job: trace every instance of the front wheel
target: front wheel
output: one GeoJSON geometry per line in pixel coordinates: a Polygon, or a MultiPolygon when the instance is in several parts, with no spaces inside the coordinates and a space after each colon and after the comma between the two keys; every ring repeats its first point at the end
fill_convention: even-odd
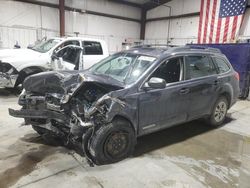
{"type": "Polygon", "coordinates": [[[116,120],[111,123],[107,125],[104,125],[97,130],[92,138],[90,142],[90,146],[89,151],[92,157],[95,164],[100,165],[112,163],[117,162],[131,155],[134,149],[135,143],[136,143],[136,139],[134,131],[131,125],[127,121],[121,120],[116,120]]]}
{"type": "Polygon", "coordinates": [[[14,88],[21,92],[23,89],[23,83],[26,78],[32,75],[42,72],[41,70],[35,70],[30,73],[26,73],[23,71],[20,72],[15,84],[14,88]]]}
{"type": "Polygon", "coordinates": [[[46,133],[46,129],[38,126],[32,125],[32,128],[40,135],[42,135],[46,133]]]}
{"type": "Polygon", "coordinates": [[[209,124],[215,127],[217,127],[221,125],[224,121],[225,120],[228,108],[228,102],[226,98],[224,97],[220,97],[216,102],[211,115],[210,116],[208,120],[209,120],[209,124]]]}

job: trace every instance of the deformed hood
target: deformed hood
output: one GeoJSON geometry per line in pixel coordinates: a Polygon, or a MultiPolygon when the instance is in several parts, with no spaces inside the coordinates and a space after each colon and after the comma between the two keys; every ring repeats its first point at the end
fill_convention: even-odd
{"type": "Polygon", "coordinates": [[[124,86],[123,84],[112,78],[107,76],[108,77],[101,75],[94,75],[89,72],[85,71],[51,71],[49,72],[41,73],[29,76],[24,82],[23,86],[26,91],[40,94],[51,93],[65,94],[72,93],[78,89],[85,82],[96,82],[114,86],[121,88],[125,87],[124,86]]]}

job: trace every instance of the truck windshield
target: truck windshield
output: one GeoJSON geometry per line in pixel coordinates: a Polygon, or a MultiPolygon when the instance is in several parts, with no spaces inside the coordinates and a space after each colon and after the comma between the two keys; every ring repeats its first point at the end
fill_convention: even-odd
{"type": "Polygon", "coordinates": [[[55,46],[57,44],[61,41],[57,39],[49,39],[49,40],[42,42],[36,45],[32,48],[32,50],[37,51],[43,53],[45,53],[55,46]]]}
{"type": "Polygon", "coordinates": [[[155,57],[136,54],[128,53],[119,53],[108,57],[100,62],[92,66],[89,70],[91,73],[99,75],[106,75],[111,77],[125,84],[130,84],[134,82],[151,66],[153,62],[156,58],[155,57]]]}

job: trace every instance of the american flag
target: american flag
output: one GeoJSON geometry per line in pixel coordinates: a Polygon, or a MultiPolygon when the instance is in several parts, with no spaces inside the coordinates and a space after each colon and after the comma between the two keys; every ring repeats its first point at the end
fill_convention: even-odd
{"type": "Polygon", "coordinates": [[[236,39],[239,33],[239,31],[243,18],[247,4],[247,0],[201,0],[200,13],[199,27],[198,32],[198,43],[227,43],[232,41],[236,39]]]}

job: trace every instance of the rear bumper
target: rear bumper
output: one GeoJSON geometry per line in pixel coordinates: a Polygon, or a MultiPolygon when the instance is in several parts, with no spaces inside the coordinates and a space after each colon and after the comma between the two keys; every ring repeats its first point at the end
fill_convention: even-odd
{"type": "Polygon", "coordinates": [[[14,88],[13,87],[15,86],[16,81],[18,77],[18,74],[12,75],[11,75],[4,73],[0,72],[0,87],[14,88]]]}
{"type": "Polygon", "coordinates": [[[43,110],[39,110],[23,109],[19,110],[9,109],[9,114],[14,117],[20,118],[24,118],[41,119],[50,119],[57,120],[57,121],[66,123],[70,121],[69,120],[70,118],[66,115],[62,113],[54,112],[56,111],[43,110]]]}

